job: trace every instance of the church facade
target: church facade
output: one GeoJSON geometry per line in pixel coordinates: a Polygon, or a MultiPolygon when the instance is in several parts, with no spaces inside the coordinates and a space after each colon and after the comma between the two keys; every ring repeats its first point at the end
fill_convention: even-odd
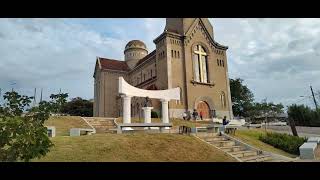
{"type": "MultiPolygon", "coordinates": [[[[94,73],[94,116],[99,117],[118,117],[122,116],[122,100],[118,90],[118,79],[121,75],[127,82],[136,87],[151,90],[161,90],[179,87],[181,91],[181,97],[180,101],[169,101],[169,118],[182,118],[183,112],[190,111],[191,113],[195,110],[202,113],[205,119],[214,116],[220,118],[226,115],[228,119],[233,119],[228,73],[227,51],[228,47],[220,44],[215,41],[213,27],[207,18],[167,18],[164,32],[152,41],[156,44],[156,49],[150,52],[142,41],[138,40],[132,40],[125,46],[124,53],[124,60],[117,60],[100,57],[97,57],[94,73]]],[[[144,104],[144,98],[132,97],[131,102],[131,115],[134,117],[142,117],[142,108],[144,104]]],[[[152,103],[155,112],[161,115],[161,102],[153,98],[152,103]]]]}

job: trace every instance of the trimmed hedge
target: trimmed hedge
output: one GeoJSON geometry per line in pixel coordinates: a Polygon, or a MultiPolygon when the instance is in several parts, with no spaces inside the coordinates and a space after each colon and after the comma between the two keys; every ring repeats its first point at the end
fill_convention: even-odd
{"type": "Polygon", "coordinates": [[[283,150],[289,153],[299,155],[299,148],[303,143],[307,141],[307,138],[304,138],[290,135],[286,134],[276,133],[267,133],[264,135],[260,135],[259,138],[261,141],[271,145],[275,147],[276,148],[283,150]]]}

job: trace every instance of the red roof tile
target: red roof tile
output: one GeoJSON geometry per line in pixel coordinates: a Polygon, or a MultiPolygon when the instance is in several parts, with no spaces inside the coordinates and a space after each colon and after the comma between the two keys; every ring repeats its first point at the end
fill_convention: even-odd
{"type": "Polygon", "coordinates": [[[126,63],[125,61],[115,60],[113,59],[99,58],[102,70],[103,69],[115,70],[122,71],[130,71],[130,69],[126,63]]]}

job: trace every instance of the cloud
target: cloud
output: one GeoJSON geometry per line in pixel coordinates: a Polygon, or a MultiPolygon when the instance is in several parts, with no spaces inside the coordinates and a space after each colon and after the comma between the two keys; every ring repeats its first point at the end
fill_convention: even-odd
{"type": "MultiPolygon", "coordinates": [[[[4,90],[8,90],[13,87],[32,96],[35,87],[44,89],[47,98],[50,93],[57,93],[61,87],[63,91],[69,92],[71,97],[80,96],[86,98],[93,98],[93,73],[96,56],[99,56],[123,60],[123,50],[127,42],[134,39],[139,39],[146,43],[149,52],[155,49],[153,40],[162,33],[165,26],[165,19],[154,18],[136,19],[110,19],[0,19],[0,87],[4,90]],[[12,87],[9,82],[17,82],[12,87]]],[[[266,18],[252,19],[228,19],[210,18],[214,31],[214,37],[216,41],[229,47],[227,52],[230,77],[234,78],[238,77],[243,78],[248,86],[254,93],[255,99],[259,101],[266,97],[271,101],[289,104],[299,100],[300,95],[310,95],[310,83],[316,90],[320,90],[320,82],[318,78],[320,74],[320,62],[319,58],[320,52],[320,19],[270,19],[266,18]]],[[[301,101],[306,104],[313,105],[308,101],[301,101]]]]}
{"type": "MultiPolygon", "coordinates": [[[[310,95],[309,85],[312,84],[315,89],[320,89],[320,82],[318,78],[320,74],[320,62],[319,58],[320,48],[320,19],[269,19],[265,18],[263,19],[210,19],[215,29],[215,40],[225,45],[229,46],[228,55],[230,76],[243,78],[249,87],[254,92],[256,101],[259,101],[266,97],[270,100],[278,103],[282,102],[286,104],[290,104],[301,99],[300,95],[310,95]]],[[[309,101],[305,101],[308,105],[312,105],[309,101]]]]}
{"type": "Polygon", "coordinates": [[[77,96],[81,96],[85,98],[93,98],[93,78],[92,78],[95,61],[96,56],[106,56],[112,58],[119,57],[125,42],[121,39],[112,38],[104,36],[80,24],[74,23],[67,23],[62,19],[0,19],[0,34],[4,37],[0,46],[0,55],[1,59],[0,64],[0,86],[4,89],[10,89],[8,81],[13,81],[17,83],[14,87],[24,92],[30,92],[30,89],[37,88],[46,88],[47,93],[55,93],[61,88],[65,91],[69,92],[71,97],[77,96]]]}

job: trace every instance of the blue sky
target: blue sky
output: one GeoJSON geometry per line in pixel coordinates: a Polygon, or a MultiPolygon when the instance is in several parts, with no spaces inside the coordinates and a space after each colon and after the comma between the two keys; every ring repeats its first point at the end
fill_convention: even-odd
{"type": "MultiPolygon", "coordinates": [[[[58,93],[60,88],[65,92],[69,93],[71,97],[93,98],[93,73],[96,56],[118,59],[123,59],[123,50],[127,42],[134,39],[139,39],[145,42],[150,52],[155,48],[153,40],[164,31],[165,19],[142,18],[138,19],[130,18],[122,19],[116,18],[114,19],[0,19],[0,86],[2,93],[9,90],[13,87],[21,93],[29,95],[33,95],[34,88],[43,89],[45,99],[52,93],[58,93]],[[16,85],[9,85],[14,81],[16,85]]],[[[303,98],[299,96],[310,96],[310,83],[316,91],[320,90],[320,37],[320,19],[220,19],[210,18],[214,31],[214,37],[217,42],[230,47],[227,52],[230,78],[239,77],[245,80],[245,84],[254,92],[256,101],[260,101],[265,98],[276,103],[282,102],[286,105],[297,102],[313,106],[311,98],[303,98]]]]}

